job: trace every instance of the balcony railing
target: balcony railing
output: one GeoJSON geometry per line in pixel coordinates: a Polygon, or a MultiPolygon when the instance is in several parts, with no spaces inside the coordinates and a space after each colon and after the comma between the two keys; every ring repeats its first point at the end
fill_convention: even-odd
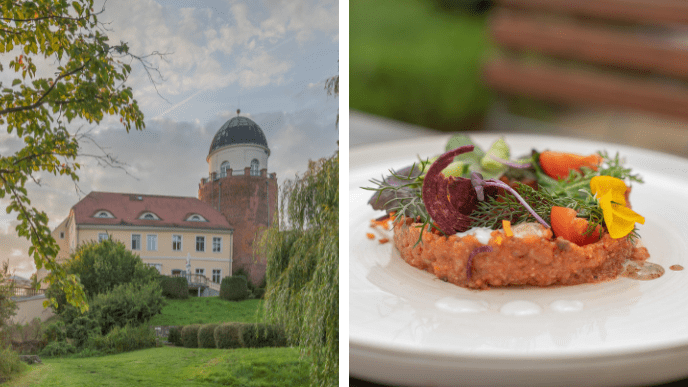
{"type": "Polygon", "coordinates": [[[24,288],[22,287],[14,287],[13,290],[13,296],[16,297],[31,297],[45,294],[45,290],[43,289],[24,288]]]}
{"type": "Polygon", "coordinates": [[[201,274],[188,274],[183,273],[179,274],[174,274],[170,276],[175,277],[183,277],[187,279],[188,285],[190,288],[203,287],[208,287],[209,283],[209,279],[201,274]]]}

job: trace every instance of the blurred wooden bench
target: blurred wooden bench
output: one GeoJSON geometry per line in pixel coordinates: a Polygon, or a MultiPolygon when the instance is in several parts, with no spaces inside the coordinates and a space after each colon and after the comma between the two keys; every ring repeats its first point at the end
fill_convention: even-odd
{"type": "Polygon", "coordinates": [[[688,0],[496,0],[489,27],[492,40],[499,47],[498,54],[489,59],[484,68],[483,78],[492,89],[510,95],[518,95],[565,104],[596,106],[638,110],[688,120],[688,0]]]}

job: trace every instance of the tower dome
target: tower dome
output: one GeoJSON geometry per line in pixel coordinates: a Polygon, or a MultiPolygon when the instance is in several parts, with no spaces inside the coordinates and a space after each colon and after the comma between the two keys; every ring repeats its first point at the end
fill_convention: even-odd
{"type": "Polygon", "coordinates": [[[216,150],[230,145],[251,144],[257,145],[268,148],[267,140],[261,128],[252,120],[246,117],[236,116],[227,121],[218,131],[214,137],[210,147],[209,154],[216,150]]]}
{"type": "Polygon", "coordinates": [[[254,176],[262,175],[264,169],[267,174],[268,160],[270,153],[264,132],[252,119],[238,115],[241,111],[237,110],[237,116],[232,118],[222,125],[212,140],[207,158],[210,176],[226,177],[231,170],[232,175],[243,174],[254,176]]]}

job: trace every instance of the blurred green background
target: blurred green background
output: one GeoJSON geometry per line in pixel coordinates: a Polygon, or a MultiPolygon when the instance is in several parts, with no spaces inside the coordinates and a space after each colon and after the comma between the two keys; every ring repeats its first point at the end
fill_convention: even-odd
{"type": "Polygon", "coordinates": [[[490,48],[487,36],[487,13],[492,2],[483,0],[402,0],[390,1],[350,0],[350,109],[369,113],[444,131],[480,129],[493,96],[480,80],[481,64],[490,48]]]}

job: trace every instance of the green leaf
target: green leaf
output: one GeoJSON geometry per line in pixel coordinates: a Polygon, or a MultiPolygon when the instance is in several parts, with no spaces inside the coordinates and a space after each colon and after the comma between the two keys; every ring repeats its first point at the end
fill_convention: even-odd
{"type": "Polygon", "coordinates": [[[19,79],[15,79],[14,81],[13,79],[12,86],[15,86],[22,83],[23,82],[19,79]]]}

